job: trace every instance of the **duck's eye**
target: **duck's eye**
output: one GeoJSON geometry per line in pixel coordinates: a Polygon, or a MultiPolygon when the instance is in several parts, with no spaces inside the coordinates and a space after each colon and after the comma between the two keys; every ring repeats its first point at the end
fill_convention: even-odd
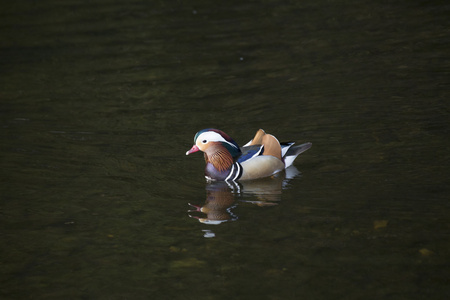
{"type": "Polygon", "coordinates": [[[207,140],[203,140],[202,143],[205,144],[207,143],[207,140]]]}

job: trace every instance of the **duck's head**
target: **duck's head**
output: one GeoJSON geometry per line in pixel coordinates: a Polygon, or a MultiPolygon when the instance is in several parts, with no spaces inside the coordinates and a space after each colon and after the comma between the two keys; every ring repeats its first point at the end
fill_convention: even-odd
{"type": "Polygon", "coordinates": [[[210,129],[204,129],[196,133],[194,140],[194,144],[191,149],[186,152],[186,155],[199,151],[205,152],[209,156],[214,154],[218,151],[223,151],[225,148],[231,155],[234,158],[240,155],[241,153],[240,149],[237,143],[229,136],[221,130],[214,129],[208,128],[210,129]]]}

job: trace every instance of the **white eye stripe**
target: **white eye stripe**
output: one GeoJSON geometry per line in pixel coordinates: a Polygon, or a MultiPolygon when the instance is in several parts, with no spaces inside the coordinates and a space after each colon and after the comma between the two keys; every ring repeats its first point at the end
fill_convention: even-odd
{"type": "Polygon", "coordinates": [[[217,142],[224,142],[229,144],[235,148],[236,148],[236,146],[223,138],[220,134],[219,134],[215,132],[209,131],[207,132],[201,133],[197,138],[197,142],[200,142],[205,143],[204,141],[206,140],[206,144],[208,142],[210,141],[217,142]]]}

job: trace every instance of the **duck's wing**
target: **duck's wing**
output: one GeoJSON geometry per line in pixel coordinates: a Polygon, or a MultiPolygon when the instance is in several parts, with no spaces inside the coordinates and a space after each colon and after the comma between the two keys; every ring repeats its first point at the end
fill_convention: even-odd
{"type": "Polygon", "coordinates": [[[264,146],[264,150],[262,154],[263,155],[269,155],[273,156],[277,158],[281,161],[282,159],[281,152],[282,154],[280,142],[273,135],[269,134],[265,134],[262,138],[262,145],[264,146]]]}
{"type": "Polygon", "coordinates": [[[240,148],[242,153],[242,154],[237,160],[237,162],[241,163],[245,161],[249,160],[261,154],[264,150],[264,146],[262,145],[254,145],[250,146],[245,146],[240,148]]]}
{"type": "Polygon", "coordinates": [[[246,144],[243,146],[246,147],[260,145],[264,146],[264,151],[259,154],[261,155],[270,155],[275,157],[281,160],[282,156],[281,150],[281,146],[279,142],[273,135],[269,134],[266,133],[263,129],[259,129],[256,133],[253,139],[251,140],[246,144]]]}
{"type": "Polygon", "coordinates": [[[253,145],[261,145],[262,143],[262,137],[266,134],[264,130],[263,129],[259,129],[256,133],[253,139],[251,140],[246,144],[242,147],[245,147],[253,145]]]}

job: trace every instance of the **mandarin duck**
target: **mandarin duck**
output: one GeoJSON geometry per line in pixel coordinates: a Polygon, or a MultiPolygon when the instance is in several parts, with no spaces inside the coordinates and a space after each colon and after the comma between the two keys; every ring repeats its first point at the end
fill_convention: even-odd
{"type": "Polygon", "coordinates": [[[313,145],[310,142],[295,146],[293,142],[280,143],[273,135],[265,133],[263,129],[259,129],[253,139],[241,147],[229,136],[221,130],[213,129],[204,129],[196,133],[194,140],[194,144],[191,149],[186,152],[186,156],[198,151],[203,151],[206,163],[205,176],[208,180],[217,181],[225,181],[248,180],[261,178],[270,176],[279,172],[290,166],[298,155],[307,150],[313,145]]]}

